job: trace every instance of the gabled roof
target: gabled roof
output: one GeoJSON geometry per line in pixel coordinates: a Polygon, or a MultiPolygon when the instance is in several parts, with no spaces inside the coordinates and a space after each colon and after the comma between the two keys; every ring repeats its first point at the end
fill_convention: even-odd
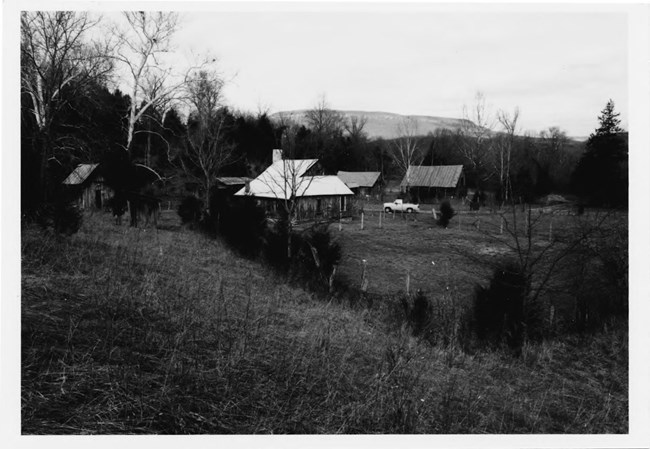
{"type": "Polygon", "coordinates": [[[252,178],[246,177],[220,177],[216,178],[216,180],[221,183],[228,186],[232,186],[243,185],[252,180],[252,178]]]}
{"type": "Polygon", "coordinates": [[[319,161],[315,159],[304,159],[292,160],[286,159],[275,162],[249,184],[248,189],[244,187],[234,194],[238,196],[244,196],[248,195],[262,198],[281,199],[287,199],[295,193],[296,197],[339,195],[354,195],[337,176],[303,176],[307,171],[319,161]]]}
{"type": "Polygon", "coordinates": [[[405,176],[400,185],[402,187],[410,186],[411,187],[428,187],[455,188],[462,172],[463,165],[447,165],[445,166],[413,166],[409,167],[405,176]]]}
{"type": "Polygon", "coordinates": [[[77,185],[81,184],[86,181],[93,171],[97,168],[99,164],[79,164],[63,182],[63,184],[73,185],[77,185]]]}
{"type": "Polygon", "coordinates": [[[380,172],[353,172],[339,171],[337,175],[347,186],[352,188],[355,187],[373,187],[377,181],[380,175],[380,172]]]}

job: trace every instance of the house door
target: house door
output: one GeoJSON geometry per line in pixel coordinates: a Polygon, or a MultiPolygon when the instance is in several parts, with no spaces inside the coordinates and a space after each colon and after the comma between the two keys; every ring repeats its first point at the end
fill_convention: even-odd
{"type": "Polygon", "coordinates": [[[102,207],[102,199],[101,190],[95,190],[95,204],[96,208],[101,209],[102,207]]]}
{"type": "Polygon", "coordinates": [[[345,196],[341,196],[340,199],[340,210],[341,212],[345,212],[346,210],[346,198],[345,196]]]}

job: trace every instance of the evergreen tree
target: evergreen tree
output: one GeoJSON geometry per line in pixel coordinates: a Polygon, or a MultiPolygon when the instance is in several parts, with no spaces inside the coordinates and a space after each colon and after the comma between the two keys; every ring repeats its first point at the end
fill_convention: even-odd
{"type": "Polygon", "coordinates": [[[623,132],[623,129],[618,126],[620,124],[619,113],[614,113],[614,102],[610,99],[603,110],[601,111],[601,115],[598,116],[598,120],[600,125],[596,131],[590,135],[590,139],[594,139],[596,137],[609,136],[623,132]]]}
{"type": "Polygon", "coordinates": [[[619,126],[620,121],[619,114],[614,112],[614,102],[610,99],[598,118],[599,126],[587,141],[586,150],[573,173],[572,182],[574,191],[586,202],[593,205],[615,207],[626,206],[628,195],[627,189],[628,181],[627,169],[628,163],[628,144],[626,135],[619,126]]]}

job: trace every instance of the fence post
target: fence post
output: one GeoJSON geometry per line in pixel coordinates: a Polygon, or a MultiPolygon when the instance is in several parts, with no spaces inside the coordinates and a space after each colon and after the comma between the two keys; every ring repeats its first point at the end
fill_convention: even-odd
{"type": "Polygon", "coordinates": [[[549,241],[553,242],[552,241],[552,233],[553,229],[552,228],[553,223],[553,219],[552,216],[550,221],[549,228],[549,241]]]}
{"type": "Polygon", "coordinates": [[[407,270],[406,279],[406,290],[407,296],[409,295],[410,291],[410,272],[411,271],[407,270]]]}
{"type": "Polygon", "coordinates": [[[480,218],[478,218],[477,221],[477,232],[480,232],[480,218]]]}
{"type": "Polygon", "coordinates": [[[342,231],[342,227],[341,212],[339,212],[339,232],[342,231]]]}
{"type": "Polygon", "coordinates": [[[364,228],[364,212],[361,212],[361,222],[360,229],[363,230],[364,228]]]}
{"type": "Polygon", "coordinates": [[[504,220],[503,215],[500,220],[500,234],[504,233],[503,232],[503,226],[504,220]]]}
{"type": "Polygon", "coordinates": [[[364,258],[362,261],[362,273],[361,286],[361,290],[364,294],[367,291],[368,283],[366,267],[366,261],[364,258]]]}
{"type": "Polygon", "coordinates": [[[432,213],[434,220],[437,220],[437,216],[435,208],[435,204],[432,208],[432,213]]]}
{"type": "Polygon", "coordinates": [[[379,227],[381,230],[382,226],[382,212],[384,212],[380,210],[379,213],[379,227]]]}

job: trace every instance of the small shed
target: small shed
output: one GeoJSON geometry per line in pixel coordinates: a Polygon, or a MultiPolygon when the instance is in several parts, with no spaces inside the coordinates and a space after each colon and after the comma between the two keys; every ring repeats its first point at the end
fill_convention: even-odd
{"type": "Polygon", "coordinates": [[[71,194],[77,198],[77,203],[81,209],[88,209],[90,208],[101,209],[106,206],[108,199],[114,196],[114,191],[106,184],[98,164],[79,164],[62,183],[70,189],[71,194]]]}
{"type": "Polygon", "coordinates": [[[429,199],[440,198],[458,195],[460,191],[465,185],[465,178],[462,165],[446,165],[442,166],[410,166],[400,185],[401,192],[407,192],[417,201],[421,201],[429,199]]]}
{"type": "Polygon", "coordinates": [[[379,181],[380,177],[380,172],[355,172],[339,171],[337,175],[346,185],[349,188],[357,195],[362,196],[374,196],[378,197],[381,193],[381,186],[379,181]]]}

